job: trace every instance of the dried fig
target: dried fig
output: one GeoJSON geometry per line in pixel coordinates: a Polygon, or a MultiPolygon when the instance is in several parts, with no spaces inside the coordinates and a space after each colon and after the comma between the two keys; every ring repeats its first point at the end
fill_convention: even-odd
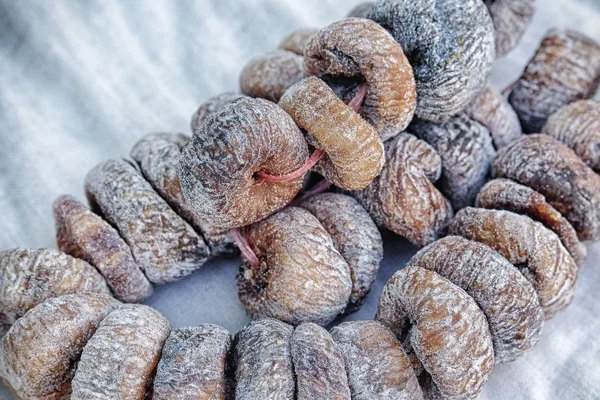
{"type": "Polygon", "coordinates": [[[196,132],[208,117],[220,109],[226,104],[246,96],[240,93],[232,92],[224,92],[224,93],[208,98],[205,102],[201,104],[192,117],[190,124],[192,134],[196,132]]]}
{"type": "Polygon", "coordinates": [[[330,193],[321,193],[301,202],[298,206],[311,212],[319,221],[332,238],[335,247],[346,261],[350,269],[352,281],[352,291],[346,311],[355,311],[360,307],[375,280],[383,255],[383,242],[377,227],[363,207],[353,198],[342,194],[330,193]]]}
{"type": "Polygon", "coordinates": [[[57,198],[53,204],[58,246],[60,250],[74,257],[82,259],[95,266],[104,277],[115,296],[122,301],[131,302],[140,301],[150,296],[153,291],[152,286],[135,262],[130,248],[122,239],[117,231],[100,217],[92,212],[72,196],[64,195],[57,198]]]}
{"type": "Polygon", "coordinates": [[[84,349],[72,382],[72,400],[87,399],[101,399],[144,400],[151,390],[152,380],[161,355],[161,351],[170,331],[169,323],[158,311],[143,305],[124,304],[110,313],[100,324],[96,332],[88,342],[84,349]]]}
{"type": "Polygon", "coordinates": [[[579,240],[573,227],[557,210],[548,203],[543,195],[528,187],[506,179],[492,179],[485,185],[477,196],[476,206],[481,208],[505,210],[525,215],[544,224],[547,228],[555,232],[578,266],[583,266],[587,252],[585,247],[579,240]]]}
{"type": "Polygon", "coordinates": [[[303,57],[298,55],[293,52],[284,50],[275,50],[261,57],[253,59],[243,68],[240,78],[240,85],[242,93],[248,96],[263,98],[277,103],[286,89],[306,76],[304,69],[303,57]]]}
{"type": "Polygon", "coordinates": [[[446,228],[453,214],[449,201],[435,188],[432,182],[439,179],[442,169],[442,163],[440,157],[431,146],[411,135],[403,133],[392,140],[385,143],[386,155],[386,163],[380,175],[374,179],[372,183],[361,191],[356,191],[351,193],[368,212],[378,226],[382,226],[410,240],[413,244],[422,246],[436,240],[446,228]]]}
{"type": "Polygon", "coordinates": [[[487,127],[490,132],[496,150],[502,147],[523,135],[519,119],[516,113],[505,98],[498,92],[491,88],[487,88],[476,96],[465,112],[469,117],[487,127]]]}
{"type": "Polygon", "coordinates": [[[243,98],[227,104],[210,116],[192,138],[191,142],[182,152],[180,163],[180,173],[181,185],[185,200],[200,217],[210,220],[213,224],[227,228],[248,225],[273,213],[291,201],[302,187],[302,176],[288,182],[267,182],[254,178],[257,171],[264,171],[270,174],[283,175],[296,170],[308,160],[308,147],[302,133],[288,114],[273,103],[260,99],[243,98]]]}
{"type": "Polygon", "coordinates": [[[312,323],[303,323],[297,327],[292,335],[291,350],[296,382],[296,400],[326,399],[333,400],[350,400],[351,396],[343,358],[331,336],[324,328],[312,323]]]}
{"type": "Polygon", "coordinates": [[[71,381],[81,353],[88,340],[95,332],[100,322],[112,310],[119,305],[118,301],[106,295],[88,293],[67,295],[50,299],[36,306],[16,322],[2,339],[0,346],[0,375],[18,398],[33,400],[38,399],[70,399],[71,381]]]}
{"type": "Polygon", "coordinates": [[[509,101],[519,116],[524,132],[529,133],[539,133],[549,116],[562,107],[576,101],[593,97],[600,83],[600,45],[590,38],[574,31],[553,29],[549,31],[534,55],[528,64],[509,97],[509,101]]]}
{"type": "Polygon", "coordinates": [[[280,49],[290,51],[299,55],[302,56],[304,55],[304,50],[306,45],[312,36],[318,32],[318,29],[310,28],[302,28],[294,31],[283,39],[279,46],[280,49]]]}
{"type": "Polygon", "coordinates": [[[430,144],[442,158],[442,177],[439,183],[442,192],[451,202],[455,210],[474,204],[475,198],[478,192],[490,175],[491,165],[495,155],[489,130],[484,126],[463,114],[450,119],[446,122],[440,124],[424,121],[415,121],[408,130],[414,135],[430,144]]]}
{"type": "Polygon", "coordinates": [[[413,67],[417,90],[417,106],[415,114],[419,118],[439,123],[462,112],[485,86],[495,58],[494,27],[488,11],[481,0],[452,0],[448,1],[430,0],[378,0],[368,17],[386,28],[400,44],[413,67]]]}
{"type": "Polygon", "coordinates": [[[528,280],[507,260],[486,245],[456,236],[447,236],[421,249],[407,264],[424,268],[436,272],[464,290],[475,300],[487,318],[494,348],[495,362],[502,363],[513,361],[536,344],[541,333],[544,321],[544,315],[534,288],[528,280]]]}
{"type": "Polygon", "coordinates": [[[350,270],[345,260],[335,248],[331,237],[315,217],[306,210],[295,207],[288,207],[266,219],[252,225],[245,230],[249,245],[260,261],[259,265],[253,265],[247,261],[242,262],[238,276],[239,297],[249,315],[254,318],[271,317],[296,325],[302,322],[314,322],[321,325],[329,324],[339,313],[343,312],[348,302],[352,288],[350,270]]]}
{"type": "Polygon", "coordinates": [[[383,144],[376,130],[339,99],[331,89],[321,80],[315,77],[309,77],[299,82],[288,89],[281,99],[279,104],[294,120],[298,126],[307,132],[309,140],[315,147],[324,151],[325,154],[314,169],[335,185],[346,190],[359,190],[364,188],[380,173],[385,160],[383,144]]]}
{"type": "Polygon", "coordinates": [[[450,234],[462,236],[468,239],[481,242],[495,250],[520,269],[525,276],[533,285],[536,290],[540,304],[544,311],[546,319],[550,319],[559,311],[568,305],[573,299],[578,272],[578,267],[556,234],[537,222],[526,216],[506,211],[475,208],[466,208],[458,212],[450,227],[450,234]]]}
{"type": "Polygon", "coordinates": [[[501,56],[507,53],[516,46],[525,32],[535,12],[535,0],[482,0],[488,8],[495,28],[495,38],[496,52],[497,56],[501,56]]]}
{"type": "Polygon", "coordinates": [[[394,331],[405,345],[414,351],[416,357],[422,364],[425,371],[430,374],[435,388],[444,398],[461,399],[472,399],[479,393],[487,380],[494,364],[494,354],[492,340],[486,317],[471,297],[463,290],[435,272],[416,266],[408,266],[395,274],[386,284],[381,295],[376,319],[394,331]]]}
{"type": "Polygon", "coordinates": [[[589,166],[597,172],[600,172],[600,101],[596,100],[582,100],[563,107],[550,116],[541,132],[548,135],[562,142],[569,147],[589,166]]]}
{"type": "Polygon", "coordinates": [[[351,394],[353,400],[423,400],[423,394],[409,360],[400,343],[389,329],[377,321],[352,321],[340,324],[331,330],[331,334],[338,346],[345,362],[351,394]]]}
{"type": "Polygon", "coordinates": [[[110,291],[103,277],[91,266],[87,262],[74,258],[55,249],[21,249],[15,248],[0,251],[0,338],[13,323],[30,309],[50,298],[76,293],[98,293],[110,295],[110,291]]]}
{"type": "Polygon", "coordinates": [[[228,331],[218,326],[209,324],[203,324],[198,326],[181,328],[171,332],[165,343],[154,381],[152,400],[224,400],[229,398],[232,383],[228,374],[228,368],[227,361],[229,352],[232,346],[232,340],[228,331]]]}
{"type": "Polygon", "coordinates": [[[324,28],[314,35],[306,46],[304,60],[307,73],[319,76],[325,80],[342,79],[349,84],[367,82],[368,90],[360,114],[365,120],[374,126],[384,141],[402,132],[412,120],[416,102],[416,91],[412,68],[399,45],[390,34],[377,24],[368,20],[356,18],[349,18],[332,24],[324,28]]]}
{"type": "Polygon", "coordinates": [[[123,238],[130,247],[135,260],[151,282],[160,284],[174,281],[193,272],[202,266],[208,258],[209,250],[203,239],[182,218],[177,215],[143,178],[133,166],[122,160],[109,160],[100,164],[88,173],[85,186],[89,201],[93,208],[99,209],[106,220],[116,227],[123,238]]]}
{"type": "Polygon", "coordinates": [[[600,177],[596,174],[570,149],[557,140],[545,135],[525,135],[499,151],[493,165],[493,172],[495,176],[509,179],[530,187],[545,196],[547,202],[555,208],[572,224],[581,240],[592,240],[600,237],[600,177]]]}
{"type": "Polygon", "coordinates": [[[173,209],[176,213],[187,221],[206,241],[209,246],[213,256],[236,254],[237,250],[233,239],[226,228],[217,227],[198,215],[185,201],[182,191],[178,171],[178,166],[181,156],[181,151],[189,142],[190,138],[182,134],[159,133],[147,135],[135,144],[131,151],[131,156],[139,165],[143,175],[156,191],[173,209]]]}
{"type": "Polygon", "coordinates": [[[233,358],[235,365],[236,392],[235,396],[236,400],[256,400],[260,399],[279,400],[295,400],[295,378],[293,368],[291,352],[291,346],[293,327],[276,319],[264,319],[252,322],[239,331],[235,337],[233,358]]]}

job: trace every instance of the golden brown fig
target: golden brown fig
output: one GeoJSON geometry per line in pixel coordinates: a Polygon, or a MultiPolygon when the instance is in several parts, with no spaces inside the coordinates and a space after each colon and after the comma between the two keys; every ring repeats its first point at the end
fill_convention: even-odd
{"type": "Polygon", "coordinates": [[[83,348],[107,314],[119,305],[118,301],[107,295],[88,293],[67,295],[50,299],[36,306],[16,322],[2,339],[0,346],[0,375],[18,398],[32,400],[42,399],[49,400],[69,399],[71,392],[71,381],[83,348]]]}
{"type": "Polygon", "coordinates": [[[238,277],[239,297],[249,315],[254,318],[271,317],[296,325],[302,322],[312,322],[322,325],[330,323],[339,313],[343,312],[348,302],[352,288],[349,265],[335,248],[331,237],[315,217],[303,208],[288,207],[266,219],[250,226],[246,231],[246,236],[251,249],[259,259],[259,265],[253,265],[246,260],[242,263],[238,277]]]}
{"type": "Polygon", "coordinates": [[[281,49],[293,52],[303,57],[305,47],[308,42],[312,36],[318,32],[318,29],[310,28],[301,28],[294,31],[284,38],[278,47],[281,49]]]}

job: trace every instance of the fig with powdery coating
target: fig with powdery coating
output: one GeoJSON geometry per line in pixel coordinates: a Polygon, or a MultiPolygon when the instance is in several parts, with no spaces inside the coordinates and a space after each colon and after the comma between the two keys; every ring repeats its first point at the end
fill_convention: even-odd
{"type": "Polygon", "coordinates": [[[516,46],[525,32],[535,12],[535,0],[482,0],[488,8],[494,25],[495,35],[496,56],[501,56],[507,53],[516,46]]]}
{"type": "Polygon", "coordinates": [[[346,312],[356,311],[360,307],[375,280],[383,255],[383,244],[381,235],[376,226],[364,208],[353,198],[342,194],[330,193],[321,193],[301,202],[298,206],[307,210],[315,216],[331,236],[335,247],[346,261],[350,269],[353,287],[348,306],[346,312]]]}
{"type": "Polygon", "coordinates": [[[169,323],[158,311],[143,305],[125,304],[111,312],[100,324],[96,332],[88,342],[84,349],[72,382],[72,400],[108,399],[143,400],[151,390],[152,379],[161,355],[161,351],[170,331],[169,323]]]}
{"type": "Polygon", "coordinates": [[[306,210],[295,207],[288,207],[268,218],[245,229],[246,236],[250,247],[259,260],[259,265],[253,265],[247,261],[242,262],[238,276],[239,297],[247,312],[252,318],[271,317],[296,325],[302,322],[313,322],[323,326],[330,323],[339,313],[343,312],[348,302],[352,288],[350,270],[347,263],[335,248],[331,237],[315,217],[306,210]]]}
{"type": "Polygon", "coordinates": [[[301,28],[294,31],[284,38],[278,46],[280,49],[290,51],[299,55],[302,56],[304,55],[304,50],[306,45],[313,35],[317,33],[319,29],[311,28],[301,28]]]}
{"type": "Polygon", "coordinates": [[[213,256],[232,255],[238,252],[232,237],[227,229],[215,226],[208,220],[202,218],[186,203],[182,193],[178,170],[178,166],[182,151],[191,139],[183,134],[161,133],[147,135],[136,143],[130,152],[131,156],[138,164],[142,173],[146,179],[163,199],[171,206],[176,213],[187,221],[206,241],[209,246],[213,256]]]}
{"type": "Polygon", "coordinates": [[[232,384],[229,374],[228,355],[232,345],[232,340],[228,331],[221,327],[209,324],[202,324],[197,326],[181,328],[171,332],[164,345],[154,381],[152,398],[158,400],[225,400],[229,398],[232,384]]]}
{"type": "Polygon", "coordinates": [[[359,113],[368,122],[374,126],[384,141],[402,132],[412,120],[416,102],[416,91],[412,68],[399,45],[387,31],[373,21],[356,18],[349,18],[332,24],[318,32],[309,42],[306,47],[304,60],[307,73],[329,80],[334,78],[356,83],[364,81],[368,84],[368,91],[359,113]]]}
{"type": "Polygon", "coordinates": [[[273,319],[263,319],[250,323],[237,333],[234,343],[233,360],[235,367],[236,390],[235,395],[236,400],[257,400],[261,399],[276,400],[295,400],[295,380],[291,352],[291,344],[293,327],[283,322],[273,319]]]}
{"type": "Polygon", "coordinates": [[[415,113],[417,117],[439,123],[462,112],[479,92],[484,88],[495,58],[494,27],[488,11],[481,0],[378,0],[368,17],[386,28],[400,44],[413,67],[417,90],[417,107],[415,113]]]}
{"type": "Polygon", "coordinates": [[[100,322],[112,310],[120,304],[110,296],[92,293],[67,295],[50,299],[36,306],[16,322],[2,339],[0,346],[0,375],[17,397],[24,399],[33,400],[42,399],[49,400],[70,399],[71,383],[81,353],[88,340],[95,332],[100,322]]]}
{"type": "Polygon", "coordinates": [[[411,135],[403,133],[392,140],[385,143],[386,153],[386,163],[380,175],[374,179],[372,183],[361,191],[350,192],[368,212],[377,225],[384,227],[406,238],[414,244],[420,246],[427,244],[435,240],[443,233],[452,217],[453,213],[450,203],[431,182],[439,179],[442,169],[442,163],[440,157],[431,146],[411,135]]]}
{"type": "Polygon", "coordinates": [[[226,104],[246,96],[240,93],[232,92],[225,92],[218,95],[208,98],[205,102],[200,105],[193,115],[190,124],[192,134],[196,132],[208,117],[220,109],[226,104]]]}
{"type": "Polygon", "coordinates": [[[346,190],[359,190],[364,188],[380,173],[385,160],[383,144],[376,130],[339,99],[331,89],[321,80],[315,77],[309,77],[297,83],[286,91],[279,104],[294,120],[298,126],[307,132],[309,142],[319,149],[325,152],[324,157],[315,165],[314,169],[335,185],[346,190]]]}
{"type": "Polygon", "coordinates": [[[439,392],[444,398],[455,399],[472,399],[481,391],[494,365],[493,343],[486,318],[473,299],[463,290],[435,272],[415,266],[408,266],[395,274],[386,284],[381,295],[376,319],[396,333],[405,346],[412,350],[422,366],[431,377],[434,388],[425,388],[425,391],[439,392]]]}
{"type": "Polygon", "coordinates": [[[352,321],[340,324],[331,330],[331,335],[337,344],[344,359],[353,400],[423,400],[423,394],[412,366],[400,343],[395,336],[387,327],[376,321],[352,321]]]}
{"type": "Polygon", "coordinates": [[[122,301],[131,302],[140,301],[152,295],[153,289],[150,283],[137,265],[129,247],[114,228],[100,217],[92,212],[72,196],[64,195],[56,199],[53,205],[55,222],[57,231],[57,241],[59,249],[72,256],[86,261],[97,268],[99,272],[103,275],[115,296],[122,301]]]}
{"type": "Polygon", "coordinates": [[[298,55],[293,52],[284,50],[275,50],[260,57],[252,60],[243,68],[240,77],[240,85],[242,93],[248,96],[263,98],[277,103],[285,91],[292,85],[306,76],[304,69],[304,61],[302,56],[298,55]]]}
{"type": "Polygon", "coordinates": [[[76,293],[98,293],[110,295],[111,293],[104,278],[90,265],[86,262],[70,256],[54,249],[21,249],[16,248],[0,251],[0,338],[13,323],[30,309],[50,298],[76,293]]]}
{"type": "Polygon", "coordinates": [[[101,210],[102,216],[116,228],[130,247],[137,263],[151,282],[160,284],[174,281],[192,273],[204,264],[209,254],[209,249],[202,238],[180,217],[168,205],[153,189],[151,185],[143,178],[133,166],[122,160],[109,160],[100,164],[88,173],[85,186],[87,195],[92,208],[101,210]]]}
{"type": "Polygon", "coordinates": [[[533,285],[536,290],[540,304],[544,311],[546,319],[550,319],[559,311],[568,305],[573,299],[578,272],[578,267],[556,234],[541,224],[526,216],[506,211],[474,208],[466,208],[457,213],[450,226],[449,232],[453,235],[458,235],[484,244],[495,250],[520,269],[525,276],[533,285]]]}
{"type": "Polygon", "coordinates": [[[600,101],[596,100],[582,100],[563,107],[550,116],[541,132],[555,138],[574,150],[577,155],[588,165],[597,172],[600,172],[600,101]]]}
{"type": "Polygon", "coordinates": [[[291,202],[302,186],[302,176],[283,182],[262,181],[254,175],[261,171],[273,175],[284,175],[301,168],[309,157],[307,144],[302,133],[288,114],[276,105],[268,101],[260,99],[243,98],[227,104],[210,116],[192,138],[189,144],[182,152],[179,168],[182,191],[186,202],[202,217],[221,227],[229,228],[248,225],[269,215],[291,202]]]}
{"type": "Polygon", "coordinates": [[[350,400],[351,398],[344,361],[332,337],[324,328],[312,323],[303,323],[296,328],[292,336],[291,351],[296,381],[296,400],[326,399],[333,400],[350,400]]]}
{"type": "Polygon", "coordinates": [[[593,97],[600,83],[600,45],[590,38],[574,31],[556,29],[549,31],[517,82],[509,97],[509,101],[519,116],[524,132],[529,133],[539,133],[550,115],[569,103],[593,97]]]}
{"type": "Polygon", "coordinates": [[[505,98],[498,92],[491,88],[485,88],[473,101],[465,111],[469,117],[487,127],[489,131],[496,149],[503,147],[512,141],[522,136],[522,131],[519,119],[516,113],[505,98]]]}
{"type": "Polygon", "coordinates": [[[562,214],[573,226],[581,240],[593,240],[600,237],[600,177],[591,169],[569,148],[560,142],[546,135],[525,135],[499,151],[493,165],[493,175],[502,178],[507,178],[534,189],[545,197],[547,202],[562,214]]]}
{"type": "Polygon", "coordinates": [[[495,155],[490,134],[486,127],[462,114],[441,124],[424,121],[416,121],[410,126],[409,131],[428,143],[435,149],[442,159],[442,178],[440,182],[441,190],[451,202],[455,210],[474,204],[475,198],[480,189],[490,175],[491,165],[495,155]]]}
{"type": "Polygon", "coordinates": [[[556,233],[577,264],[580,268],[585,262],[587,251],[585,247],[579,240],[576,232],[570,223],[553,207],[548,203],[543,195],[530,188],[507,179],[492,179],[485,185],[477,196],[476,206],[481,208],[505,210],[525,215],[544,224],[548,228],[556,233]]]}
{"type": "Polygon", "coordinates": [[[521,273],[520,271],[498,253],[485,245],[456,236],[448,236],[429,245],[415,254],[408,264],[434,271],[466,291],[477,303],[487,318],[493,343],[496,363],[505,363],[514,360],[533,347],[539,339],[544,322],[544,315],[534,288],[521,273]]]}

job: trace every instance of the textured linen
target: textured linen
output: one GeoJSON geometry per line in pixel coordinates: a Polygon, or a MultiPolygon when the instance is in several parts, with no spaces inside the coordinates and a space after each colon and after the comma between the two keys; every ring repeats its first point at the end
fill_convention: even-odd
{"type": "MultiPolygon", "coordinates": [[[[298,27],[320,27],[343,17],[358,1],[338,0],[258,0],[134,1],[0,0],[0,247],[55,247],[51,201],[64,192],[84,200],[83,182],[86,171],[107,158],[126,157],[133,144],[145,133],[160,131],[180,131],[189,134],[189,118],[203,99],[226,90],[237,90],[239,71],[249,59],[275,48],[284,36],[298,27]]],[[[588,262],[581,271],[575,302],[546,325],[540,342],[532,351],[514,363],[496,367],[480,398],[507,400],[599,399],[600,389],[600,244],[589,246],[588,262]]],[[[156,294],[146,302],[161,311],[175,327],[204,323],[220,324],[234,333],[249,321],[237,298],[235,279],[237,260],[213,260],[188,279],[156,288],[156,294]]],[[[548,27],[573,27],[600,41],[600,2],[596,0],[538,0],[538,11],[520,46],[495,64],[491,85],[499,89],[517,79],[548,27]]],[[[384,265],[363,309],[347,319],[373,319],[381,288],[394,271],[404,266],[416,249],[403,240],[386,233],[384,265]]],[[[0,399],[12,399],[6,387],[0,386],[0,399]]]]}

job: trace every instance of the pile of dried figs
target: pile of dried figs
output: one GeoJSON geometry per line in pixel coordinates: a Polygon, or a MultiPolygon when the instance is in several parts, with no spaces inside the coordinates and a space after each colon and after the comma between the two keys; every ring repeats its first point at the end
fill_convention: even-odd
{"type": "Polygon", "coordinates": [[[572,302],[579,270],[587,257],[583,241],[600,239],[600,102],[593,99],[600,83],[600,44],[575,31],[550,30],[508,96],[486,86],[495,59],[516,47],[535,11],[534,0],[380,0],[359,5],[346,18],[321,29],[298,29],[283,40],[278,49],[249,62],[240,73],[240,93],[227,92],[208,99],[193,113],[190,136],[177,133],[154,133],[141,138],[130,151],[131,160],[109,159],[88,172],[84,184],[90,208],[66,194],[54,201],[58,249],[9,249],[0,251],[0,375],[18,398],[27,399],[408,399],[470,399],[478,396],[495,365],[514,361],[537,344],[545,322],[572,302]],[[229,257],[242,254],[238,277],[239,299],[253,321],[234,336],[219,326],[205,324],[173,330],[160,312],[136,303],[152,295],[152,284],[166,284],[195,272],[211,257],[229,257]],[[347,322],[326,330],[338,315],[358,310],[376,278],[383,255],[382,228],[424,247],[386,283],[374,321],[347,322]]]}

